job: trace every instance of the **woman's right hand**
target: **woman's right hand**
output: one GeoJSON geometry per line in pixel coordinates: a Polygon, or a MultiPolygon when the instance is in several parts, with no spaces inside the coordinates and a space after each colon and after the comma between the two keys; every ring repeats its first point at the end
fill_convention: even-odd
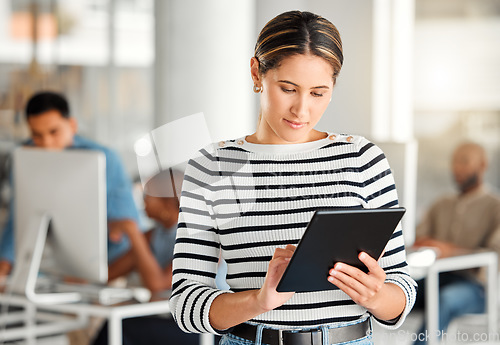
{"type": "Polygon", "coordinates": [[[257,295],[257,299],[259,306],[265,310],[270,311],[282,305],[293,296],[294,292],[288,292],[280,293],[276,291],[277,286],[296,248],[294,245],[287,245],[285,249],[280,248],[276,248],[272,259],[269,263],[268,269],[263,286],[262,286],[257,295]]]}
{"type": "Polygon", "coordinates": [[[274,309],[282,305],[292,297],[294,292],[279,293],[275,290],[295,250],[295,246],[289,244],[285,249],[277,248],[269,264],[264,283],[259,290],[249,290],[232,293],[223,293],[216,297],[212,303],[209,312],[209,317],[210,323],[215,329],[224,330],[249,320],[261,314],[274,309]]]}

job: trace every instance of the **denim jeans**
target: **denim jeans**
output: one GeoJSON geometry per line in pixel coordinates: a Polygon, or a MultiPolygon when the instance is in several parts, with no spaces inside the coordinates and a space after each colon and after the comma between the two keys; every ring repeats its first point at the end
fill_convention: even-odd
{"type": "MultiPolygon", "coordinates": [[[[198,345],[200,342],[200,335],[191,333],[185,333],[180,329],[172,318],[166,318],[155,316],[148,316],[144,317],[139,317],[124,319],[122,322],[122,329],[123,345],[140,345],[144,344],[153,345],[177,344],[188,345],[198,345]]],[[[108,345],[108,325],[105,323],[92,344],[95,345],[108,345]]]]}
{"type": "MultiPolygon", "coordinates": [[[[485,309],[485,303],[484,288],[478,282],[455,273],[449,272],[439,274],[439,330],[446,331],[451,320],[462,315],[472,313],[483,313],[485,309]]],[[[418,281],[417,299],[415,307],[420,308],[424,308],[425,298],[425,281],[418,281]]],[[[425,324],[423,324],[418,333],[423,336],[418,337],[414,344],[427,344],[425,324]]]]}
{"type": "MultiPolygon", "coordinates": [[[[251,341],[235,336],[231,334],[225,334],[222,338],[219,345],[258,345],[257,342],[251,341]]],[[[372,331],[370,329],[370,333],[363,337],[352,341],[340,343],[335,343],[335,345],[339,344],[358,345],[373,345],[372,335],[372,331]]],[[[344,324],[344,326],[352,325],[360,322],[365,320],[358,320],[360,321],[349,322],[344,324]]],[[[324,328],[333,328],[337,326],[332,327],[324,326],[324,328]]],[[[262,343],[262,345],[266,345],[268,344],[262,343]]],[[[333,345],[332,343],[327,345],[333,345]]]]}

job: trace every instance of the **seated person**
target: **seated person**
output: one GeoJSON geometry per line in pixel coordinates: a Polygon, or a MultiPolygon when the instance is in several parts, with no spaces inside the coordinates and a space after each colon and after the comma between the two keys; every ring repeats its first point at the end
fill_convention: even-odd
{"type": "MultiPolygon", "coordinates": [[[[487,159],[484,149],[476,143],[463,143],[454,150],[452,161],[452,169],[456,185],[459,191],[456,195],[442,197],[431,207],[417,228],[416,233],[417,237],[414,246],[419,247],[434,247],[437,251],[439,257],[447,257],[453,255],[463,249],[473,249],[486,248],[500,253],[500,197],[487,190],[483,183],[483,179],[487,166],[487,159]]],[[[440,273],[439,312],[439,329],[445,331],[453,318],[468,313],[483,313],[485,308],[484,293],[484,287],[477,270],[468,270],[464,271],[440,273]]],[[[417,301],[415,306],[422,308],[424,304],[424,289],[425,285],[422,280],[418,285],[417,301]]],[[[425,333],[425,328],[421,327],[420,333],[425,333]]],[[[417,343],[425,343],[424,340],[417,343]]]]}
{"type": "MultiPolygon", "coordinates": [[[[134,271],[138,273],[144,286],[151,290],[153,298],[163,291],[171,289],[172,275],[172,263],[179,209],[179,197],[183,174],[173,169],[172,175],[167,170],[161,172],[148,181],[144,189],[144,201],[146,214],[155,221],[155,226],[144,235],[138,231],[131,228],[122,228],[131,240],[131,249],[124,255],[115,261],[109,268],[111,279],[126,275],[134,271]],[[174,183],[177,188],[171,188],[174,183]]],[[[168,317],[155,316],[147,317],[130,318],[123,321],[123,344],[131,345],[137,344],[199,344],[199,336],[195,334],[189,334],[182,332],[169,313],[168,317]]],[[[107,324],[105,324],[94,341],[94,345],[108,344],[107,324]]]]}
{"type": "Polygon", "coordinates": [[[180,184],[182,184],[182,173],[174,169],[171,176],[169,170],[165,170],[156,175],[147,182],[144,189],[144,205],[147,216],[155,222],[155,226],[144,234],[137,229],[131,227],[122,229],[131,242],[131,247],[128,251],[109,266],[110,280],[127,275],[133,272],[138,272],[142,284],[154,294],[171,288],[172,269],[171,264],[176,233],[179,206],[178,195],[173,193],[180,193],[180,184]],[[178,190],[172,189],[172,180],[178,181],[178,190]]]}
{"type": "MultiPolygon", "coordinates": [[[[23,145],[55,150],[73,149],[97,150],[103,152],[106,158],[107,217],[109,233],[108,250],[108,259],[110,263],[129,249],[129,240],[122,236],[123,229],[137,229],[139,216],[133,197],[131,181],[127,176],[120,160],[116,153],[105,147],[76,134],[77,130],[77,119],[70,117],[69,104],[63,95],[57,93],[44,91],[36,94],[29,100],[26,106],[26,118],[32,137],[23,145]]],[[[10,272],[15,258],[14,247],[14,222],[13,199],[11,202],[8,218],[4,228],[0,243],[0,278],[5,278],[10,272]]]]}

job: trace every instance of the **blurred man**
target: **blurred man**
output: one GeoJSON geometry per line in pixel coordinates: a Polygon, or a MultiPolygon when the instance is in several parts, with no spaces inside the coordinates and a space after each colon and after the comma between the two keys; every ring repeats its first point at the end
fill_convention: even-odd
{"type": "MultiPolygon", "coordinates": [[[[24,145],[56,150],[61,150],[70,148],[102,151],[106,156],[107,214],[109,234],[108,249],[108,260],[112,262],[127,251],[129,247],[129,240],[122,235],[124,228],[131,229],[137,229],[139,216],[132,195],[132,187],[119,158],[114,152],[107,148],[77,135],[77,120],[71,117],[68,103],[63,95],[52,92],[41,92],[34,95],[28,102],[26,106],[26,116],[28,125],[31,132],[31,138],[24,145]]],[[[15,259],[14,246],[14,219],[13,200],[11,203],[8,219],[5,225],[0,244],[0,277],[5,277],[11,270],[15,259]]]]}
{"type": "MultiPolygon", "coordinates": [[[[477,144],[468,142],[459,145],[453,153],[452,162],[452,171],[458,191],[456,195],[443,197],[433,204],[417,228],[415,246],[433,247],[437,250],[439,257],[448,257],[460,252],[460,250],[486,248],[500,253],[500,198],[485,187],[483,181],[484,175],[487,169],[487,161],[486,154],[483,148],[477,144]]],[[[439,315],[439,330],[446,330],[450,322],[454,318],[467,313],[483,313],[485,308],[484,293],[484,287],[478,275],[478,271],[466,271],[440,273],[439,315]]],[[[424,307],[424,283],[419,281],[419,287],[416,306],[424,307]]],[[[425,332],[423,327],[420,332],[425,332]]]]}

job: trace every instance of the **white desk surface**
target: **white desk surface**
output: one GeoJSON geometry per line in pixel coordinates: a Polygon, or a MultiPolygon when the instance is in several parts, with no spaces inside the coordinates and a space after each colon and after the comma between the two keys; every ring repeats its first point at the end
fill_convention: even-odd
{"type": "MultiPolygon", "coordinates": [[[[122,345],[122,332],[121,323],[124,318],[163,314],[169,313],[169,301],[166,299],[143,303],[133,301],[129,301],[113,305],[103,305],[78,302],[79,303],[56,304],[37,304],[35,305],[22,296],[0,294],[0,302],[9,304],[13,306],[21,306],[29,310],[28,317],[34,318],[35,314],[35,310],[56,312],[64,314],[72,314],[78,317],[73,321],[61,320],[50,328],[50,331],[54,332],[58,331],[64,333],[72,330],[86,327],[89,316],[95,316],[107,318],[109,330],[108,332],[110,345],[122,345]]],[[[22,332],[28,332],[27,337],[41,336],[39,327],[33,319],[27,326],[20,329],[12,330],[10,337],[22,335],[22,332]]],[[[200,345],[213,345],[214,336],[210,334],[201,334],[200,339],[200,345]]],[[[22,317],[15,313],[12,317],[22,317]]],[[[47,334],[45,329],[43,334],[47,334]]]]}
{"type": "MultiPolygon", "coordinates": [[[[422,272],[426,280],[426,309],[425,313],[427,330],[430,336],[428,340],[429,345],[437,344],[438,342],[439,285],[439,273],[482,267],[487,268],[486,283],[486,304],[488,319],[488,331],[491,336],[497,333],[498,305],[497,306],[498,257],[496,252],[483,250],[462,250],[452,256],[444,258],[437,258],[425,265],[416,267],[411,265],[409,259],[410,268],[410,272],[416,269],[419,273],[419,279],[422,272]]],[[[410,249],[410,253],[416,250],[410,249]]]]}
{"type": "Polygon", "coordinates": [[[158,301],[142,303],[133,301],[129,301],[112,305],[104,305],[80,302],[64,304],[44,305],[37,305],[37,309],[55,311],[64,313],[85,314],[95,316],[108,317],[112,315],[119,314],[124,318],[147,315],[165,314],[170,312],[169,304],[169,300],[162,300],[158,301]]]}

